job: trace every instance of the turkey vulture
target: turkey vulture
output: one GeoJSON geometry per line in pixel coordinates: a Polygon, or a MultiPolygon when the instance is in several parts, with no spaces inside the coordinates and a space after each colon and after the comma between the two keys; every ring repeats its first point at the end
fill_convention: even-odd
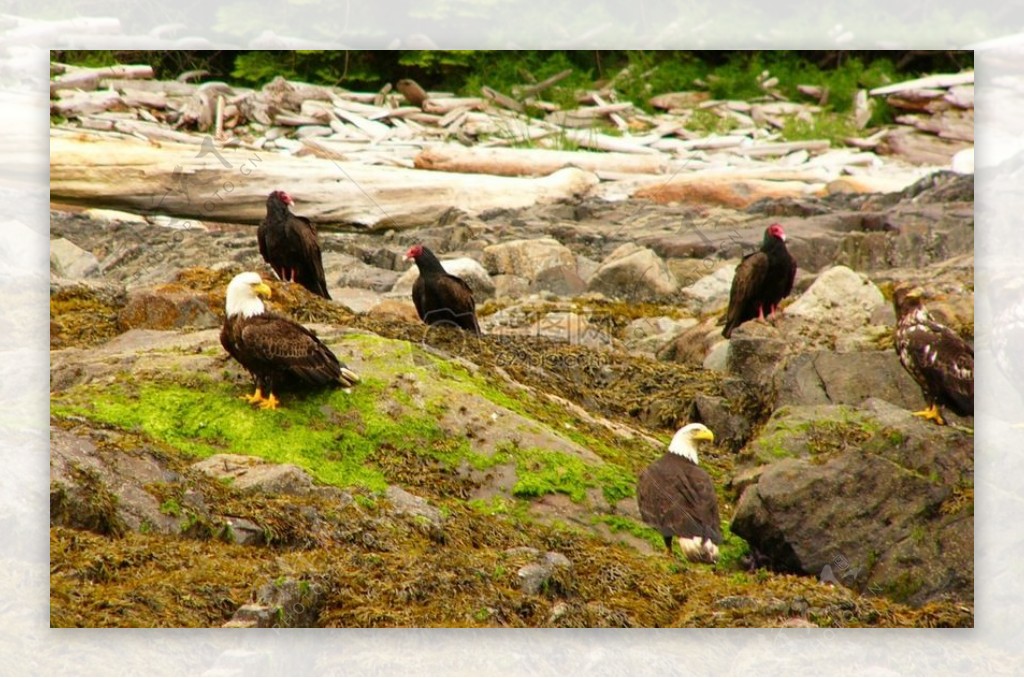
{"type": "Polygon", "coordinates": [[[414,260],[419,270],[419,276],[413,285],[412,296],[419,318],[429,325],[454,325],[476,334],[481,334],[475,313],[475,303],[471,288],[464,280],[446,272],[433,252],[425,246],[417,244],[411,247],[405,255],[403,261],[414,260]]]}
{"type": "Polygon", "coordinates": [[[941,425],[945,424],[939,408],[944,407],[961,416],[973,416],[974,386],[973,380],[974,360],[974,349],[954,331],[934,320],[922,303],[922,289],[899,283],[894,289],[893,300],[897,321],[895,336],[895,347],[903,366],[920,386],[928,407],[913,414],[936,422],[941,425]]]}
{"type": "Polygon", "coordinates": [[[745,256],[737,267],[732,284],[723,337],[729,338],[733,330],[744,322],[756,318],[762,319],[776,311],[781,300],[791,293],[798,265],[788,251],[785,244],[786,237],[781,224],[773,224],[766,229],[760,250],[745,256]]]}
{"type": "Polygon", "coordinates": [[[350,386],[359,381],[359,377],[345,366],[311,331],[283,316],[267,311],[260,297],[270,298],[270,288],[255,271],[236,275],[228,285],[226,299],[226,318],[220,333],[221,344],[230,355],[253,375],[256,388],[252,396],[241,397],[263,409],[276,409],[279,402],[274,393],[275,387],[286,383],[317,387],[336,385],[350,386]]]}
{"type": "Polygon", "coordinates": [[[695,443],[702,440],[714,441],[713,433],[703,424],[695,423],[680,428],[669,445],[668,452],[641,473],[637,489],[637,502],[643,520],[661,533],[666,547],[671,555],[673,537],[677,537],[684,556],[694,562],[715,563],[718,557],[717,545],[722,543],[719,511],[714,486],[708,473],[699,467],[695,443]]]}
{"type": "Polygon", "coordinates": [[[294,203],[288,192],[279,190],[271,193],[266,200],[267,215],[260,225],[257,233],[259,252],[281,280],[289,282],[296,282],[311,292],[327,299],[331,298],[327,289],[316,228],[308,218],[292,214],[288,207],[294,203]]]}

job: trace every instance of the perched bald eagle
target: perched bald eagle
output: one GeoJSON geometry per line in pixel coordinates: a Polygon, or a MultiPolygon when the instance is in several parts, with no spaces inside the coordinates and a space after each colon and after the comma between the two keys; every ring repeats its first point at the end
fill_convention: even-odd
{"type": "Polygon", "coordinates": [[[893,300],[897,321],[895,336],[895,347],[903,366],[921,387],[928,408],[913,414],[945,425],[939,407],[945,407],[961,416],[973,416],[974,385],[973,381],[974,349],[954,331],[934,320],[922,303],[922,289],[899,283],[894,289],[893,300]]]}
{"type": "Polygon", "coordinates": [[[642,519],[661,533],[666,547],[671,555],[673,537],[677,537],[684,556],[694,562],[716,563],[718,556],[718,544],[722,543],[719,511],[714,486],[708,473],[699,467],[696,446],[698,441],[714,441],[713,433],[703,424],[693,423],[678,430],[668,448],[668,452],[641,473],[637,489],[637,499],[642,519]]]}
{"type": "Polygon", "coordinates": [[[737,267],[732,283],[723,336],[729,338],[733,330],[741,324],[755,318],[761,319],[775,313],[782,299],[791,294],[798,266],[785,245],[786,236],[781,224],[773,224],[766,229],[760,250],[745,256],[737,267]]]}
{"type": "Polygon", "coordinates": [[[475,302],[471,288],[464,280],[446,272],[433,252],[425,246],[417,244],[411,247],[404,256],[404,261],[414,260],[419,270],[419,276],[413,286],[412,295],[419,318],[429,325],[442,325],[457,326],[472,333],[480,334],[480,329],[475,313],[475,302]]]}
{"type": "Polygon", "coordinates": [[[281,280],[298,283],[314,294],[329,299],[316,228],[308,218],[292,214],[288,208],[295,203],[286,191],[276,190],[269,195],[266,202],[267,214],[256,232],[260,254],[281,280]]]}
{"type": "Polygon", "coordinates": [[[253,375],[256,387],[253,396],[241,396],[248,401],[265,409],[276,409],[279,402],[274,393],[279,385],[300,385],[316,387],[350,386],[359,381],[359,377],[345,366],[311,331],[283,316],[267,311],[260,297],[270,298],[271,290],[255,271],[236,275],[228,285],[226,299],[226,318],[219,337],[225,350],[253,375]]]}

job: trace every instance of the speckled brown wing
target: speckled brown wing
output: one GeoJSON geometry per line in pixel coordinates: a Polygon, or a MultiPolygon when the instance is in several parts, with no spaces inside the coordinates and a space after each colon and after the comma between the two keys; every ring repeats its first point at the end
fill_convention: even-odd
{"type": "Polygon", "coordinates": [[[308,384],[321,386],[341,381],[341,364],[335,355],[311,331],[284,317],[267,313],[245,319],[239,324],[236,349],[240,363],[254,373],[270,373],[277,377],[294,377],[308,384]]]}
{"type": "Polygon", "coordinates": [[[973,348],[951,329],[928,318],[920,318],[910,314],[902,320],[897,328],[896,348],[902,364],[921,387],[928,404],[936,403],[947,407],[961,416],[973,416],[974,384],[973,378],[974,366],[973,348]]]}
{"type": "Polygon", "coordinates": [[[308,218],[296,215],[290,215],[288,227],[292,232],[293,249],[297,250],[295,259],[298,263],[296,281],[300,284],[314,293],[327,299],[331,298],[328,292],[322,261],[322,254],[315,225],[308,218]]]}
{"type": "Polygon", "coordinates": [[[637,489],[637,499],[642,518],[664,536],[688,537],[699,536],[710,539],[717,544],[721,544],[720,517],[717,499],[711,479],[707,472],[683,457],[669,453],[648,467],[640,476],[637,489]]]}
{"type": "Polygon", "coordinates": [[[758,251],[743,258],[735,272],[730,292],[730,297],[723,336],[729,338],[733,330],[744,322],[758,317],[758,310],[761,300],[760,296],[769,268],[769,258],[764,252],[758,251]]]}
{"type": "Polygon", "coordinates": [[[475,313],[475,302],[472,291],[468,284],[460,278],[446,273],[421,275],[414,284],[412,294],[419,318],[429,325],[445,324],[457,326],[480,335],[479,325],[475,313]]]}

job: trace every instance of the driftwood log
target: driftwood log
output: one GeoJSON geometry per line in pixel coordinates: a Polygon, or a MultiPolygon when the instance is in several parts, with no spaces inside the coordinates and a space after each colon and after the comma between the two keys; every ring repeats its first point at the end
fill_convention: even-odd
{"type": "Polygon", "coordinates": [[[629,174],[658,174],[666,172],[669,167],[669,158],[663,154],[647,155],[620,153],[603,153],[529,149],[465,147],[453,145],[437,145],[424,150],[415,157],[415,168],[451,172],[477,173],[507,176],[544,176],[566,167],[575,167],[592,172],[605,172],[629,174]]]}
{"type": "Polygon", "coordinates": [[[411,227],[430,223],[454,205],[470,213],[497,208],[518,208],[584,194],[599,181],[593,173],[568,167],[544,178],[521,178],[423,171],[340,162],[318,158],[215,147],[211,139],[201,146],[106,138],[102,135],[57,132],[50,136],[51,199],[57,202],[117,209],[146,214],[163,214],[187,220],[257,224],[264,216],[266,196],[274,189],[286,189],[296,198],[296,211],[325,225],[383,229],[411,227]]]}

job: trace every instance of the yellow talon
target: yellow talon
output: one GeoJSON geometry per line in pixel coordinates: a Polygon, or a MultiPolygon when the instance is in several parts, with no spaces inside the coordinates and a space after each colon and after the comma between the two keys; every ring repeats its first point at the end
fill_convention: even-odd
{"type": "Polygon", "coordinates": [[[257,387],[253,395],[250,396],[248,395],[239,396],[239,398],[245,400],[251,404],[255,404],[264,402],[264,399],[262,395],[261,389],[257,387]]]}
{"type": "Polygon", "coordinates": [[[279,403],[278,399],[271,393],[267,398],[262,400],[258,406],[262,409],[267,409],[276,410],[279,403]]]}
{"type": "Polygon", "coordinates": [[[925,419],[934,421],[940,425],[945,425],[946,423],[939,412],[937,404],[932,404],[929,408],[911,413],[915,416],[921,417],[925,419]]]}

